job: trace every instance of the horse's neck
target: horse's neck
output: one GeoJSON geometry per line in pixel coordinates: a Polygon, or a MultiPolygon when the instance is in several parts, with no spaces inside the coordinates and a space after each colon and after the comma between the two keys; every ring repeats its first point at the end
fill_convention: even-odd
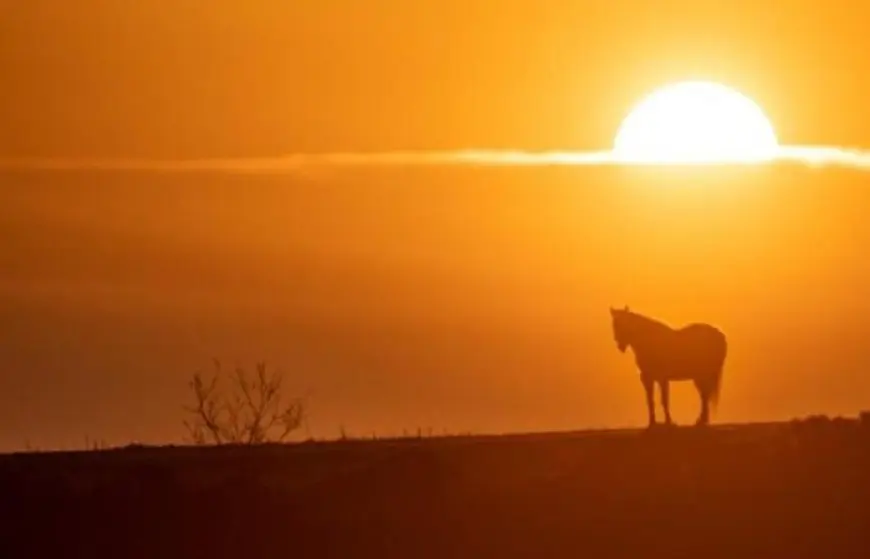
{"type": "Polygon", "coordinates": [[[663,323],[644,317],[638,317],[635,329],[635,334],[631,343],[636,355],[638,352],[643,353],[648,349],[651,349],[656,347],[674,331],[663,323]]]}

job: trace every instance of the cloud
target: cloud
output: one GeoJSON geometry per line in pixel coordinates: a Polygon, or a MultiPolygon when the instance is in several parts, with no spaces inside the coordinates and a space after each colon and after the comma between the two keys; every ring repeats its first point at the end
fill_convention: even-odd
{"type": "MultiPolygon", "coordinates": [[[[267,173],[282,172],[298,172],[321,167],[465,166],[526,167],[568,166],[637,165],[636,162],[623,160],[612,151],[534,151],[512,150],[458,150],[454,151],[406,151],[384,152],[292,154],[270,157],[195,159],[140,159],[106,158],[79,159],[69,158],[32,158],[0,159],[0,170],[75,171],[141,171],[178,173],[187,172],[267,173]]],[[[870,150],[820,146],[781,146],[773,161],[791,162],[811,166],[835,166],[870,170],[870,150]]]]}
{"type": "Polygon", "coordinates": [[[870,169],[870,150],[852,148],[821,146],[780,146],[778,159],[805,164],[811,166],[837,166],[858,169],[870,169]]]}

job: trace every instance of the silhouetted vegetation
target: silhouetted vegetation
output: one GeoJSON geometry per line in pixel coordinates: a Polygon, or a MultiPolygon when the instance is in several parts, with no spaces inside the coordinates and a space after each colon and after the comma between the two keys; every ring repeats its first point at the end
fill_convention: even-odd
{"type": "Polygon", "coordinates": [[[275,371],[268,371],[265,362],[256,363],[255,375],[250,375],[241,367],[237,367],[226,379],[219,361],[214,360],[215,373],[206,381],[201,373],[195,373],[189,384],[196,403],[185,408],[193,417],[184,423],[191,441],[196,444],[254,444],[283,441],[294,431],[301,427],[306,413],[305,401],[301,398],[285,399],[283,392],[283,376],[275,371]]]}

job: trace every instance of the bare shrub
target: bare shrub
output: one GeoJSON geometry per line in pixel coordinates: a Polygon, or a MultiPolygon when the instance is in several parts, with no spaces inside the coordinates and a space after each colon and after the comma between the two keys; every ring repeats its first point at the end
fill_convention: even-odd
{"type": "Polygon", "coordinates": [[[268,371],[265,362],[256,363],[255,375],[250,375],[241,367],[236,367],[232,374],[224,375],[219,361],[215,360],[215,372],[208,381],[198,371],[188,383],[195,399],[195,405],[184,407],[193,416],[184,423],[191,441],[197,445],[216,444],[257,444],[282,441],[301,426],[305,417],[306,405],[302,398],[295,398],[285,401],[282,391],[284,377],[278,372],[268,371]]]}

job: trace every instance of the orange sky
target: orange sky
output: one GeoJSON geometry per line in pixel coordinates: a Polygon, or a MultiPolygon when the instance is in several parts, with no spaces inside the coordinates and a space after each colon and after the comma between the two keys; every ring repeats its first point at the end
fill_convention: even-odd
{"type": "Polygon", "coordinates": [[[870,86],[864,64],[867,49],[865,27],[870,7],[854,2],[660,1],[656,2],[508,1],[353,1],[181,0],[170,3],[36,0],[0,3],[0,67],[7,78],[0,92],[0,153],[34,155],[253,155],[308,151],[456,148],[466,146],[542,148],[607,148],[629,104],[663,82],[699,75],[736,86],[763,104],[785,142],[866,145],[866,102],[870,86]]]}
{"type": "MultiPolygon", "coordinates": [[[[127,173],[4,173],[0,182],[0,447],[80,445],[86,436],[118,442],[179,439],[185,377],[217,355],[228,361],[266,359],[296,373],[290,384],[312,393],[312,427],[317,434],[399,432],[419,426],[460,431],[568,428],[642,423],[643,397],[627,357],[618,354],[610,339],[608,305],[626,303],[672,322],[710,319],[734,339],[720,413],[727,420],[781,418],[804,413],[853,413],[867,405],[861,331],[868,326],[862,294],[870,273],[861,256],[870,234],[861,209],[870,201],[861,172],[775,168],[664,175],[629,169],[393,169],[332,171],[314,177],[127,173]]],[[[173,3],[0,1],[0,8],[0,152],[0,156],[219,157],[326,151],[483,148],[606,149],[629,106],[654,87],[673,80],[700,77],[734,85],[764,106],[783,142],[870,147],[864,29],[870,9],[851,2],[706,2],[365,2],[292,2],[179,0],[173,3]]],[[[696,396],[689,389],[676,391],[677,421],[694,419],[696,396]]]]}

